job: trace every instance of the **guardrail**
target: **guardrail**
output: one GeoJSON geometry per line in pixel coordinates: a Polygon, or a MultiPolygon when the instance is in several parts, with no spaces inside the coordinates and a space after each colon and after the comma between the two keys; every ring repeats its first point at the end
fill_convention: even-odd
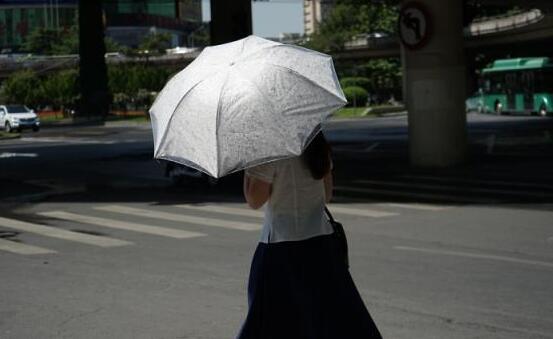
{"type": "MultiPolygon", "coordinates": [[[[5,78],[14,72],[25,69],[31,69],[40,74],[47,73],[54,70],[77,67],[79,63],[79,55],[42,56],[36,56],[24,55],[15,57],[0,57],[0,78],[5,78]]],[[[106,63],[111,64],[133,63],[137,64],[144,63],[148,63],[156,65],[185,65],[191,62],[196,58],[200,51],[195,51],[184,54],[175,54],[156,56],[136,56],[114,55],[106,55],[106,63]]]]}
{"type": "Polygon", "coordinates": [[[465,30],[465,35],[475,36],[493,33],[501,32],[534,24],[542,20],[545,16],[541,10],[537,9],[532,9],[532,10],[514,15],[494,17],[481,21],[471,23],[465,30]]]}

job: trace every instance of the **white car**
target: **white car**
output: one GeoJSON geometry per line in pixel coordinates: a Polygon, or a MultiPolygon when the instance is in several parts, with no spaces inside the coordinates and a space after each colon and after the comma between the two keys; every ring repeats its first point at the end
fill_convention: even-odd
{"type": "Polygon", "coordinates": [[[23,129],[31,129],[36,132],[40,130],[40,122],[38,117],[34,111],[30,109],[23,105],[0,105],[0,125],[5,131],[9,133],[13,131],[20,131],[23,129]]]}

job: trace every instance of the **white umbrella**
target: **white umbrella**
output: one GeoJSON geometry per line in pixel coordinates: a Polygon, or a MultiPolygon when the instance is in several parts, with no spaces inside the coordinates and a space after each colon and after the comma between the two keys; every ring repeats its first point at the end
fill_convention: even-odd
{"type": "Polygon", "coordinates": [[[216,178],[255,165],[300,154],[320,128],[322,122],[334,111],[345,104],[346,100],[338,81],[331,57],[305,48],[271,41],[254,36],[225,44],[205,48],[199,56],[188,66],[169,80],[150,109],[154,138],[154,157],[177,162],[204,172],[216,178]]]}

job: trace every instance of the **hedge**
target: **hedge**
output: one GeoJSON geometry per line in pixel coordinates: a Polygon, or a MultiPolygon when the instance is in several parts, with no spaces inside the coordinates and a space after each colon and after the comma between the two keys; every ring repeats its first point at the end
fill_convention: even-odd
{"type": "Polygon", "coordinates": [[[365,77],[345,77],[340,80],[340,83],[343,88],[352,87],[361,87],[368,91],[370,91],[372,87],[372,83],[371,80],[365,77]]]}
{"type": "Polygon", "coordinates": [[[348,100],[348,107],[361,107],[366,106],[368,98],[368,92],[364,88],[357,86],[350,86],[343,89],[343,90],[347,100],[348,100]]]}

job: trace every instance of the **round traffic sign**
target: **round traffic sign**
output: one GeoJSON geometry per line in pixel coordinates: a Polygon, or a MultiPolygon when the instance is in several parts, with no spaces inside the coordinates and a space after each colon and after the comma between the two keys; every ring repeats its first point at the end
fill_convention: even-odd
{"type": "Polygon", "coordinates": [[[401,7],[398,23],[399,27],[399,35],[403,45],[410,49],[418,49],[424,46],[430,37],[431,31],[431,19],[426,9],[422,4],[415,2],[410,2],[401,7]]]}

